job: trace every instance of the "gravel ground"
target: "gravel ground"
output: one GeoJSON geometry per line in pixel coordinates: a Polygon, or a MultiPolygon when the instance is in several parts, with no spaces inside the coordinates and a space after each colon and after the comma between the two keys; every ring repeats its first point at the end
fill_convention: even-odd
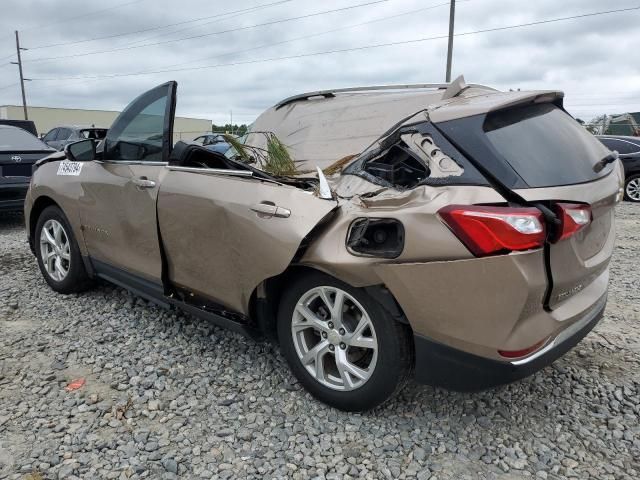
{"type": "Polygon", "coordinates": [[[273,346],[254,342],[191,317],[164,311],[120,289],[102,283],[89,293],[69,296],[57,295],[46,286],[27,247],[21,216],[0,215],[0,478],[20,479],[71,478],[341,478],[495,479],[546,478],[638,479],[640,475],[640,329],[640,206],[624,203],[618,207],[618,244],[613,262],[610,296],[605,319],[578,347],[550,367],[516,384],[476,394],[460,394],[411,383],[395,400],[376,411],[363,415],[339,413],[313,400],[291,378],[283,358],[273,346]],[[75,378],[85,378],[85,386],[69,393],[63,388],[75,378]]]}

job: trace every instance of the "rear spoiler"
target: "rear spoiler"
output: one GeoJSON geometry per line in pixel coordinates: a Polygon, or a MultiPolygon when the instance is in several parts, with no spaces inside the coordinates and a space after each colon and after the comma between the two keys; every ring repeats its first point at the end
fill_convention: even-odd
{"type": "Polygon", "coordinates": [[[473,91],[473,85],[464,90],[471,93],[469,95],[461,94],[451,98],[445,105],[429,110],[429,117],[432,122],[437,123],[458,119],[523,105],[538,103],[552,103],[563,109],[564,92],[551,90],[545,91],[535,91],[483,92],[473,91]]]}

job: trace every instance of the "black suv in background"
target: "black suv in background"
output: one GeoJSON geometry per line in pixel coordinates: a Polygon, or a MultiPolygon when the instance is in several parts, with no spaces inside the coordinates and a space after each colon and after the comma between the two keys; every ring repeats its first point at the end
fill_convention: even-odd
{"type": "Polygon", "coordinates": [[[0,119],[0,125],[8,125],[16,127],[21,128],[32,134],[37,137],[38,135],[37,130],[35,124],[32,120],[18,120],[4,119],[0,119]]]}
{"type": "Polygon", "coordinates": [[[617,151],[624,167],[625,175],[625,189],[624,196],[625,200],[635,202],[640,202],[640,137],[624,136],[601,135],[596,137],[607,147],[613,151],[617,151]]]}

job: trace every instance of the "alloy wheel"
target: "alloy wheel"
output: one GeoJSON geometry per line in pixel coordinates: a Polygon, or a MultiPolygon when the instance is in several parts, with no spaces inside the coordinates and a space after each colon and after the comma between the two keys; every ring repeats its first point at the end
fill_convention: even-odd
{"type": "Polygon", "coordinates": [[[640,176],[632,179],[627,183],[626,188],[626,193],[629,198],[635,201],[640,201],[640,176]]]}
{"type": "Polygon", "coordinates": [[[48,219],[41,229],[40,241],[41,257],[44,268],[49,276],[54,280],[58,282],[62,281],[67,276],[70,266],[70,243],[69,238],[61,223],[54,219],[48,219]]]}
{"type": "Polygon", "coordinates": [[[291,332],[295,349],[300,361],[305,368],[319,383],[334,390],[345,391],[355,390],[368,381],[374,372],[378,356],[378,343],[375,330],[369,315],[361,304],[352,296],[339,288],[327,286],[320,286],[307,291],[298,301],[293,313],[291,332]]]}

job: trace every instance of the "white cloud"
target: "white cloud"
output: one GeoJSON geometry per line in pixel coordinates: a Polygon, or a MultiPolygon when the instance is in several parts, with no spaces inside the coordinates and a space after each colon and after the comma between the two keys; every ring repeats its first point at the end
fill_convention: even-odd
{"type": "MultiPolygon", "coordinates": [[[[326,0],[322,2],[294,1],[202,25],[209,20],[91,42],[25,51],[25,75],[34,79],[135,72],[161,69],[191,61],[185,67],[289,56],[447,34],[449,9],[446,5],[409,15],[230,56],[226,54],[416,10],[446,1],[397,0],[315,17],[166,44],[36,63],[36,58],[73,55],[220,31],[362,3],[367,0],[326,0]]],[[[173,78],[179,82],[178,113],[212,119],[219,123],[227,121],[233,108],[235,121],[248,122],[279,99],[305,91],[355,85],[443,81],[447,40],[442,40],[277,61],[195,70],[95,80],[34,81],[27,84],[28,101],[34,105],[119,109],[144,90],[173,78]]],[[[640,109],[640,65],[631,59],[640,41],[638,28],[639,10],[509,30],[457,37],[454,46],[454,74],[464,73],[468,81],[504,88],[564,89],[567,94],[566,106],[573,114],[587,119],[597,114],[640,109]]],[[[68,20],[72,16],[124,3],[120,0],[98,4],[77,0],[61,3],[41,0],[4,0],[0,31],[9,34],[0,38],[0,59],[14,50],[12,31],[20,28],[23,46],[29,47],[101,37],[175,23],[270,2],[266,0],[240,0],[234,3],[206,0],[144,0],[94,15],[68,20]]],[[[605,3],[595,0],[517,2],[506,0],[470,0],[457,5],[456,32],[460,33],[599,11],[637,6],[632,0],[605,3]]],[[[4,66],[0,68],[0,87],[18,81],[15,66],[4,66]]],[[[19,88],[0,89],[0,103],[20,103],[19,88]]]]}

